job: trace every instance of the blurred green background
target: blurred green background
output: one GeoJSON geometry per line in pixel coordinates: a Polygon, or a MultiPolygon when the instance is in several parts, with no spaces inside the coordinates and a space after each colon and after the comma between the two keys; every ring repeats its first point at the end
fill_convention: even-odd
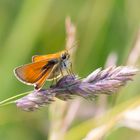
{"type": "MultiPolygon", "coordinates": [[[[65,17],[70,16],[77,29],[77,35],[78,47],[75,55],[74,70],[79,76],[83,77],[99,67],[104,67],[115,64],[118,65],[125,65],[130,64],[139,67],[140,65],[139,57],[140,53],[138,48],[135,44],[140,24],[140,0],[83,0],[6,0],[0,0],[0,100],[3,100],[7,98],[33,89],[34,88],[23,84],[16,79],[13,73],[14,68],[20,65],[31,62],[31,56],[38,54],[43,54],[54,53],[63,50],[65,47],[66,36],[65,31],[65,17]],[[134,57],[130,57],[134,49],[134,57]]],[[[24,112],[16,108],[16,105],[11,105],[0,108],[0,140],[63,140],[80,140],[86,137],[91,130],[97,127],[96,120],[102,124],[106,123],[110,120],[114,119],[118,114],[126,109],[133,103],[138,102],[137,106],[139,105],[140,96],[139,75],[137,75],[132,83],[130,83],[117,94],[110,97],[102,96],[93,102],[80,99],[79,98],[66,104],[61,101],[57,101],[48,107],[45,107],[38,111],[34,112],[24,112]],[[69,115],[74,117],[69,125],[69,129],[65,132],[61,131],[62,126],[59,124],[65,117],[71,106],[77,103],[78,107],[75,114],[71,113],[69,115]],[[106,115],[109,109],[114,112],[111,116],[106,115]],[[58,107],[59,112],[54,111],[56,104],[58,107]],[[99,114],[101,117],[101,122],[97,119],[99,114]],[[65,114],[61,113],[65,107],[65,114]],[[61,132],[62,137],[59,136],[61,132]]],[[[136,140],[140,140],[140,128],[130,127],[120,124],[120,126],[117,121],[111,128],[106,130],[103,139],[108,140],[115,140],[119,139],[136,140]]],[[[140,120],[136,123],[140,125],[140,120]]],[[[75,110],[74,106],[71,110],[75,110]]]]}

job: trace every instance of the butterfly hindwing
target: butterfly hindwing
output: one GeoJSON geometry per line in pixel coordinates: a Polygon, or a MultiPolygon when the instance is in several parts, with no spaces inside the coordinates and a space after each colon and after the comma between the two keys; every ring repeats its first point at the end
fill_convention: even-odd
{"type": "Polygon", "coordinates": [[[55,70],[57,66],[57,64],[53,66],[54,67],[50,69],[49,68],[47,72],[44,71],[44,75],[34,84],[35,88],[36,89],[40,89],[44,84],[47,79],[52,75],[55,76],[53,75],[55,70]],[[48,73],[49,73],[49,74],[48,75],[48,73]]]}

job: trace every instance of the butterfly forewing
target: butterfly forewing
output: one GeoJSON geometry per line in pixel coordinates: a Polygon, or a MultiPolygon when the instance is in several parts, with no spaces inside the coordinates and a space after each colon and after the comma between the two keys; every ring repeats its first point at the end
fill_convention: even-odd
{"type": "Polygon", "coordinates": [[[49,60],[47,61],[54,59],[54,58],[57,59],[60,57],[58,52],[57,54],[53,54],[43,55],[36,55],[32,57],[32,62],[37,62],[45,60],[49,60]]]}
{"type": "Polygon", "coordinates": [[[19,80],[27,84],[32,84],[32,85],[36,83],[37,83],[40,79],[42,84],[42,80],[45,81],[42,79],[47,79],[47,78],[55,65],[56,63],[57,65],[57,61],[49,61],[45,60],[43,61],[35,62],[30,64],[24,65],[15,69],[15,73],[19,80]]]}

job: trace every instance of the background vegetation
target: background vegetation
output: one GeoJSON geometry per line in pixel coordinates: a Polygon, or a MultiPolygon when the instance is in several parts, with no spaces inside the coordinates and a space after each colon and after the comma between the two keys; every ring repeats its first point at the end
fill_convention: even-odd
{"type": "MultiPolygon", "coordinates": [[[[0,101],[7,98],[33,89],[34,88],[23,84],[16,79],[13,73],[14,68],[20,65],[31,62],[32,55],[53,53],[65,49],[65,18],[69,15],[77,28],[77,33],[78,47],[74,59],[74,70],[79,76],[84,77],[98,67],[106,67],[110,65],[131,65],[139,67],[140,65],[140,42],[139,44],[140,38],[138,34],[140,22],[140,7],[139,9],[140,1],[138,0],[76,0],[14,0],[0,0],[0,101]]],[[[101,96],[94,101],[85,101],[87,100],[77,98],[67,103],[58,100],[51,105],[35,112],[24,112],[16,108],[16,105],[11,105],[0,108],[0,139],[5,140],[72,140],[90,140],[94,139],[116,140],[120,139],[137,140],[140,138],[140,111],[139,107],[140,103],[140,79],[138,74],[132,83],[130,83],[118,93],[109,97],[105,96],[101,96]]]]}

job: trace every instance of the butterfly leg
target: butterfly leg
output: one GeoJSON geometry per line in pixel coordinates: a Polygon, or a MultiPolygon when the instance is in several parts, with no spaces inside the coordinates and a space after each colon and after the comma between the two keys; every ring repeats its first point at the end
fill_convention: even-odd
{"type": "Polygon", "coordinates": [[[73,71],[72,64],[71,62],[70,67],[71,71],[74,76],[75,76],[75,73],[73,71]]]}
{"type": "Polygon", "coordinates": [[[54,81],[54,76],[50,85],[50,87],[53,87],[54,81]]]}
{"type": "Polygon", "coordinates": [[[51,87],[58,82],[57,81],[58,76],[57,78],[58,68],[59,70],[58,65],[55,65],[52,71],[52,76],[51,74],[52,80],[51,87]]]}
{"type": "Polygon", "coordinates": [[[66,71],[68,75],[72,75],[71,74],[68,68],[66,68],[66,71]]]}
{"type": "Polygon", "coordinates": [[[71,76],[75,76],[75,75],[72,69],[72,63],[70,61],[70,65],[69,72],[71,76]]]}
{"type": "Polygon", "coordinates": [[[60,66],[60,72],[62,76],[63,78],[64,76],[63,72],[60,66]]]}
{"type": "Polygon", "coordinates": [[[54,73],[54,80],[56,85],[58,81],[58,76],[57,78],[55,71],[54,73]]]}
{"type": "Polygon", "coordinates": [[[55,76],[55,72],[52,72],[52,77],[53,77],[50,87],[54,87],[52,86],[57,83],[55,76]]]}

